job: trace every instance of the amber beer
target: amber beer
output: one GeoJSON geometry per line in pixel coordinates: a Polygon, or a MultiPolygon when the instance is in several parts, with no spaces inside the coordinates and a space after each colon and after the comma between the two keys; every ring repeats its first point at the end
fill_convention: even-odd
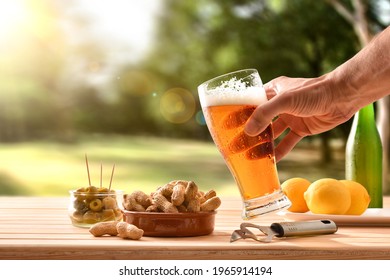
{"type": "Polygon", "coordinates": [[[244,200],[248,200],[259,197],[272,194],[280,189],[280,185],[278,175],[275,166],[275,162],[273,144],[273,134],[271,125],[263,132],[255,137],[249,137],[243,132],[244,124],[256,107],[252,105],[221,105],[219,106],[210,106],[205,108],[205,118],[210,128],[210,132],[214,141],[224,158],[226,163],[237,182],[241,195],[244,200]]]}
{"type": "Polygon", "coordinates": [[[246,219],[290,206],[290,202],[281,190],[275,160],[274,151],[273,132],[271,124],[261,133],[253,138],[244,133],[244,127],[248,119],[253,113],[257,106],[267,101],[261,80],[256,70],[243,70],[216,78],[202,84],[198,88],[201,105],[207,125],[213,140],[223,157],[238,186],[244,205],[242,216],[246,219]]]}

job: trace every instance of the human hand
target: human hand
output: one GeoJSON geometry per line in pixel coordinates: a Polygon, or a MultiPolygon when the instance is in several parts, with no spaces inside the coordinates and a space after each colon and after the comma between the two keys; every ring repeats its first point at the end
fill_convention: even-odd
{"type": "Polygon", "coordinates": [[[288,133],[283,138],[275,149],[275,156],[277,161],[284,157],[302,138],[306,136],[320,133],[331,129],[351,118],[354,114],[355,110],[347,95],[341,94],[342,90],[329,83],[326,76],[316,78],[296,78],[280,77],[275,79],[264,85],[265,90],[269,101],[257,107],[248,121],[245,127],[245,132],[250,136],[255,136],[265,129],[274,118],[278,116],[273,122],[274,138],[278,137],[285,131],[289,129],[288,133]]]}
{"type": "MultiPolygon", "coordinates": [[[[271,125],[268,125],[266,129],[261,133],[254,136],[249,136],[243,131],[238,133],[228,142],[227,147],[229,152],[233,154],[244,153],[245,157],[249,160],[254,160],[262,158],[269,156],[274,155],[274,149],[273,142],[270,136],[272,135],[271,125]]],[[[254,107],[245,107],[237,111],[233,111],[227,116],[225,118],[222,123],[223,128],[227,130],[234,129],[244,126],[244,125],[249,118],[251,116],[255,109],[254,107]]]]}

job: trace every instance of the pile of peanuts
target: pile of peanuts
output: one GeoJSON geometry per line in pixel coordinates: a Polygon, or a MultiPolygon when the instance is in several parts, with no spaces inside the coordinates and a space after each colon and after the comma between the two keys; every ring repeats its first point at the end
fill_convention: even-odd
{"type": "Polygon", "coordinates": [[[135,191],[130,194],[125,194],[123,204],[124,209],[129,211],[148,212],[179,213],[190,212],[194,213],[204,211],[214,211],[221,205],[221,201],[214,190],[210,190],[205,193],[199,190],[197,185],[192,181],[178,180],[174,180],[160,187],[154,192],[148,195],[142,191],[135,191]]]}
{"type": "MultiPolygon", "coordinates": [[[[193,213],[205,211],[214,211],[221,205],[221,201],[214,190],[210,190],[205,193],[199,190],[197,185],[193,181],[175,180],[159,188],[154,192],[148,195],[141,191],[135,191],[130,194],[125,194],[123,204],[124,209],[129,211],[148,212],[177,213],[182,213],[186,212],[193,213]]],[[[126,222],[114,221],[109,221],[105,222],[100,222],[90,227],[90,233],[96,237],[100,237],[105,235],[118,236],[124,239],[128,239],[139,240],[143,235],[144,231],[135,226],[126,222]]]]}

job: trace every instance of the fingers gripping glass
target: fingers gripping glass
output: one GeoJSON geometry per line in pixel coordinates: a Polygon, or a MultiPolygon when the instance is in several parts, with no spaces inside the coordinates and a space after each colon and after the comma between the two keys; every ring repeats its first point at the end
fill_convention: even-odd
{"type": "Polygon", "coordinates": [[[261,79],[256,69],[247,69],[223,75],[205,82],[198,87],[198,91],[201,105],[208,128],[215,144],[218,148],[238,186],[243,202],[242,218],[247,219],[290,206],[290,202],[281,190],[275,160],[274,151],[273,132],[271,123],[262,133],[252,138],[244,133],[245,124],[257,106],[267,101],[267,100],[261,79]]]}

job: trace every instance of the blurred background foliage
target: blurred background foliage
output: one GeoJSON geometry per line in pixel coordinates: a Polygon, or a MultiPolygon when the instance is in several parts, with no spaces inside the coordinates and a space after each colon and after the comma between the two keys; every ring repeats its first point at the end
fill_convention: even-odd
{"type": "MultiPolygon", "coordinates": [[[[200,83],[220,74],[244,68],[258,68],[264,83],[280,75],[295,77],[315,77],[333,69],[354,55],[361,47],[353,27],[327,1],[293,0],[208,0],[186,1],[174,0],[122,1],[0,0],[0,169],[0,194],[61,194],[61,189],[82,183],[79,172],[67,173],[64,169],[76,164],[80,170],[84,153],[89,153],[96,160],[117,161],[124,160],[123,165],[127,167],[118,176],[137,176],[136,182],[154,188],[158,182],[163,183],[174,175],[195,177],[205,184],[234,185],[212,144],[201,112],[196,89],[200,83]],[[129,161],[125,161],[125,154],[152,150],[163,156],[164,146],[173,166],[162,161],[145,174],[141,172],[131,175],[129,161]],[[186,166],[189,146],[180,153],[173,152],[184,143],[190,143],[196,148],[191,155],[204,155],[204,163],[196,160],[196,165],[186,166]],[[29,191],[32,173],[41,178],[50,178],[35,189],[44,189],[38,192],[29,191]],[[209,180],[199,175],[214,166],[219,168],[209,180]],[[54,165],[69,177],[49,174],[54,165]],[[105,156],[93,153],[94,149],[110,147],[105,156]],[[111,23],[111,29],[104,30],[100,22],[105,20],[111,23]],[[55,192],[50,186],[60,186],[55,192]],[[124,34],[132,40],[126,42],[124,34]],[[150,145],[138,145],[144,141],[150,145]],[[145,9],[139,10],[139,5],[143,5],[145,9]],[[114,150],[121,145],[120,152],[114,150]],[[184,168],[191,169],[187,174],[184,168]]],[[[331,176],[342,176],[342,156],[335,154],[331,142],[337,140],[341,153],[351,125],[350,121],[329,132],[309,138],[302,143],[303,153],[290,156],[297,161],[280,163],[282,178],[301,174],[293,168],[301,164],[304,171],[309,147],[319,151],[318,166],[322,170],[325,164],[338,168],[331,176]],[[318,146],[313,146],[314,141],[319,141],[318,146]]],[[[377,32],[386,27],[390,19],[390,0],[367,0],[367,17],[373,30],[377,32]]],[[[343,5],[352,8],[354,1],[340,0],[343,5]]],[[[132,163],[136,165],[143,160],[136,158],[132,163]]],[[[324,174],[312,173],[313,179],[324,174]]]]}

